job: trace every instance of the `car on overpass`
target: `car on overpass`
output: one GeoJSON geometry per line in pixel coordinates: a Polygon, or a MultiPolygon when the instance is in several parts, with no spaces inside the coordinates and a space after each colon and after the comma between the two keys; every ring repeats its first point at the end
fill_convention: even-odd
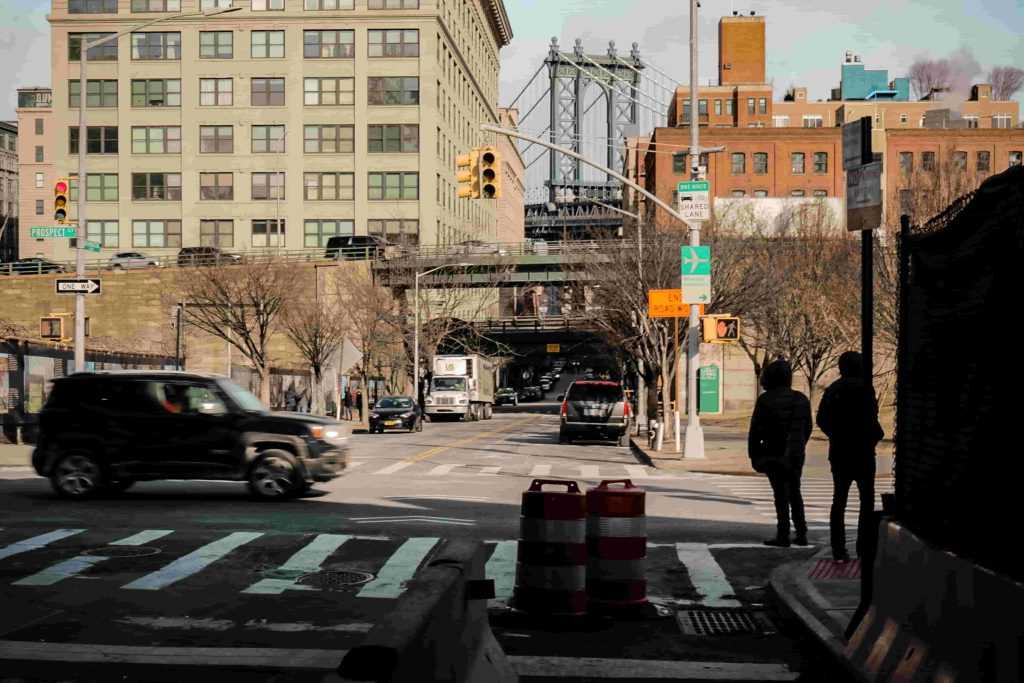
{"type": "Polygon", "coordinates": [[[136,269],[152,267],[158,267],[162,264],[159,259],[154,257],[149,257],[141,252],[119,252],[109,259],[107,263],[108,268],[114,270],[136,269]]]}
{"type": "Polygon", "coordinates": [[[5,275],[24,275],[58,273],[64,273],[68,271],[66,266],[42,257],[27,257],[13,262],[5,263],[0,263],[0,274],[5,275]]]}

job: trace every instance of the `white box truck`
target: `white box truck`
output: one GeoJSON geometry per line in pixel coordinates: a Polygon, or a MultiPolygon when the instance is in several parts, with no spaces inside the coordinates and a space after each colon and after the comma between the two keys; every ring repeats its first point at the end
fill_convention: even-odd
{"type": "Polygon", "coordinates": [[[433,372],[424,406],[426,414],[432,418],[444,416],[458,417],[469,421],[491,419],[496,385],[496,371],[493,361],[479,355],[442,355],[435,357],[433,372]]]}

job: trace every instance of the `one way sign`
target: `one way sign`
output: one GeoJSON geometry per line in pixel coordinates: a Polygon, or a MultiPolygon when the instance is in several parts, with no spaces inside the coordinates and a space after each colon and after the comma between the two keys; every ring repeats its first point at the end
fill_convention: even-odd
{"type": "Polygon", "coordinates": [[[83,278],[81,279],[57,279],[55,282],[56,294],[101,294],[101,279],[97,278],[83,278]]]}

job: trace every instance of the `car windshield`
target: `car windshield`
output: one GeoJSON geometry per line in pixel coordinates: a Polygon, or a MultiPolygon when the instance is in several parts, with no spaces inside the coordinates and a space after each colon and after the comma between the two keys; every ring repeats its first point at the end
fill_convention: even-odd
{"type": "Polygon", "coordinates": [[[408,398],[382,398],[374,407],[387,409],[388,408],[412,408],[412,400],[408,398]]]}
{"type": "Polygon", "coordinates": [[[218,379],[217,384],[242,410],[254,412],[265,412],[268,410],[255,395],[228,379],[218,379]]]}
{"type": "Polygon", "coordinates": [[[466,387],[465,379],[460,377],[442,377],[440,378],[434,378],[432,384],[433,390],[444,391],[465,391],[466,387]]]}
{"type": "Polygon", "coordinates": [[[499,389],[498,394],[505,395],[509,395],[514,393],[515,392],[511,389],[507,388],[502,388],[504,389],[499,389]]]}
{"type": "Polygon", "coordinates": [[[596,403],[611,403],[623,400],[623,393],[620,386],[612,384],[575,384],[570,390],[567,400],[573,402],[596,403]]]}

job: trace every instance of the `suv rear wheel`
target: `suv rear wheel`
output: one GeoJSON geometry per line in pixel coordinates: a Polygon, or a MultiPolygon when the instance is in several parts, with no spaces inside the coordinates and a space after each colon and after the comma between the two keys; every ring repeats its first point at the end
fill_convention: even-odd
{"type": "Polygon", "coordinates": [[[264,500],[283,499],[301,492],[303,483],[299,481],[298,472],[290,455],[282,450],[271,449],[262,453],[251,467],[248,479],[250,491],[257,497],[264,500]]]}
{"type": "Polygon", "coordinates": [[[60,457],[55,466],[50,478],[52,487],[60,496],[76,499],[83,499],[96,495],[104,485],[104,478],[102,469],[94,457],[88,453],[74,452],[60,457]]]}

